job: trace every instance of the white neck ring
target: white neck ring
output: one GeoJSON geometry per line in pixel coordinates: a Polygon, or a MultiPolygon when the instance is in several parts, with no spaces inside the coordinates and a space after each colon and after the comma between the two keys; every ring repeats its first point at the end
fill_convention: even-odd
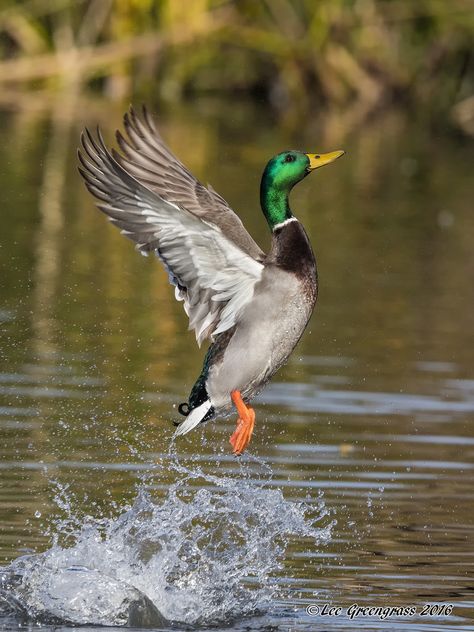
{"type": "Polygon", "coordinates": [[[272,230],[274,231],[278,229],[282,228],[286,225],[292,222],[297,221],[298,221],[296,217],[290,217],[282,222],[275,225],[274,225],[272,230]]]}

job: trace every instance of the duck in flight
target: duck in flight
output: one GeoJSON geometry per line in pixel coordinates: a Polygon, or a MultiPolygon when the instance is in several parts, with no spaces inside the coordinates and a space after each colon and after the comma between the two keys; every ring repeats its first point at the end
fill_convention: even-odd
{"type": "Polygon", "coordinates": [[[154,253],[162,261],[175,288],[176,299],[182,302],[199,345],[208,338],[211,342],[204,359],[202,371],[192,389],[187,402],[180,405],[178,410],[186,418],[177,425],[176,435],[183,435],[201,423],[238,410],[237,427],[230,439],[234,454],[240,455],[248,445],[254,428],[255,414],[249,403],[287,360],[305,330],[316,302],[318,289],[316,263],[308,237],[302,225],[291,212],[288,199],[291,189],[311,172],[334,161],[345,152],[339,151],[323,154],[284,151],[273,157],[266,166],[261,180],[260,199],[262,209],[272,234],[270,251],[266,255],[251,237],[238,217],[223,198],[210,186],[204,187],[171,152],[161,138],[146,108],[139,117],[132,108],[124,117],[125,136],[117,131],[117,141],[121,151],[107,149],[99,129],[95,138],[86,128],[81,138],[82,148],[79,152],[80,170],[88,189],[97,200],[97,205],[143,255],[154,253]]]}

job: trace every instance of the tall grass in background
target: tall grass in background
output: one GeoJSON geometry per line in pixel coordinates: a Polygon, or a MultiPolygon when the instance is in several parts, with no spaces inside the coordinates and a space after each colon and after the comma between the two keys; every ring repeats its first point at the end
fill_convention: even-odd
{"type": "Polygon", "coordinates": [[[469,134],[474,134],[474,12],[471,0],[220,0],[3,0],[0,10],[0,95],[4,95],[70,89],[106,94],[110,99],[122,99],[131,95],[177,101],[194,94],[247,95],[267,101],[279,112],[291,110],[301,114],[325,108],[354,109],[367,113],[395,101],[426,110],[432,120],[448,121],[469,134]]]}

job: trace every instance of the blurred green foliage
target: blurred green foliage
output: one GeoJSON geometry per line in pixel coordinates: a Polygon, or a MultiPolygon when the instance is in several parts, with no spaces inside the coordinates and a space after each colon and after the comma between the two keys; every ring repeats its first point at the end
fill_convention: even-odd
{"type": "Polygon", "coordinates": [[[248,94],[265,100],[279,111],[293,110],[302,113],[323,107],[358,108],[365,112],[395,101],[424,106],[433,117],[450,118],[467,131],[472,129],[474,80],[472,49],[474,30],[473,0],[185,0],[3,0],[0,12],[0,82],[3,90],[55,89],[74,86],[102,92],[110,98],[121,99],[132,95],[176,101],[190,94],[248,94]]]}

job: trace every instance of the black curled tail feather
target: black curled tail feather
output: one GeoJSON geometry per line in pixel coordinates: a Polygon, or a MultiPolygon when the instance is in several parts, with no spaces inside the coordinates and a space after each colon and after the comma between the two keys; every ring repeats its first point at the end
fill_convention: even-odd
{"type": "MultiPolygon", "coordinates": [[[[190,414],[192,410],[197,407],[197,405],[193,406],[186,402],[182,402],[184,403],[179,404],[178,409],[179,413],[185,417],[186,417],[190,414]]],[[[215,410],[212,406],[201,421],[203,423],[214,416],[215,410]]],[[[173,421],[173,426],[178,426],[184,422],[177,421],[173,421]]],[[[208,397],[205,398],[208,399],[208,397]]],[[[199,402],[202,403],[204,402],[199,402]]]]}
{"type": "MultiPolygon", "coordinates": [[[[178,409],[179,413],[185,417],[187,417],[191,411],[192,410],[188,402],[183,402],[178,405],[178,409]]],[[[175,427],[179,426],[182,422],[178,421],[174,421],[172,422],[175,427]]]]}
{"type": "Polygon", "coordinates": [[[188,402],[184,402],[180,404],[179,403],[178,409],[179,413],[185,417],[187,417],[189,414],[191,410],[188,402]]]}

